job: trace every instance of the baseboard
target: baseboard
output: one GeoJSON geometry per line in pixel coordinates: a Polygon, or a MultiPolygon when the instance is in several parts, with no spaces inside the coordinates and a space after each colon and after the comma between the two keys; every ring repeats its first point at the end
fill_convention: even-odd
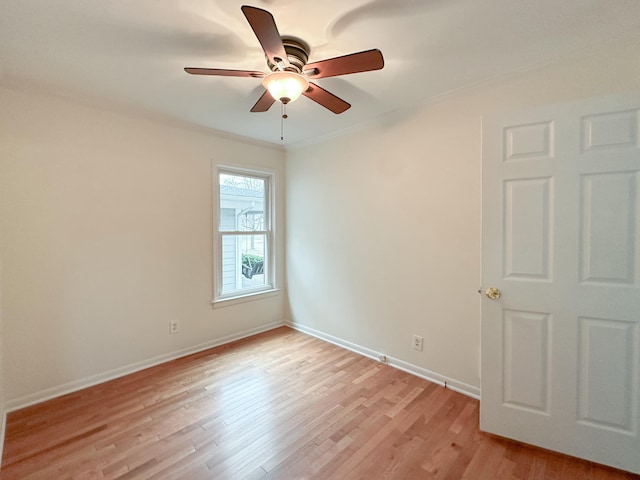
{"type": "MultiPolygon", "coordinates": [[[[480,400],[480,388],[459,381],[385,354],[387,364],[393,367],[450,389],[457,392],[476,399],[480,400]]],[[[357,353],[375,360],[379,360],[379,352],[373,350],[306,326],[292,321],[288,321],[287,325],[294,329],[307,334],[357,353]]]]}
{"type": "Polygon", "coordinates": [[[5,408],[3,407],[1,412],[0,413],[0,423],[1,421],[0,428],[0,467],[1,465],[1,461],[3,453],[4,442],[5,438],[6,429],[7,413],[5,408]]]}
{"type": "MultiPolygon", "coordinates": [[[[106,372],[70,382],[8,401],[5,405],[5,419],[7,413],[17,410],[48,400],[108,381],[176,359],[261,333],[286,325],[284,321],[272,323],[219,338],[197,345],[189,347],[158,356],[106,372]]],[[[4,422],[2,426],[4,433],[4,422]]]]}
{"type": "MultiPolygon", "coordinates": [[[[378,361],[379,352],[373,350],[295,322],[286,322],[282,321],[269,324],[240,332],[162,355],[106,372],[88,377],[47,389],[15,399],[6,402],[4,411],[0,418],[0,440],[4,439],[7,413],[111,380],[178,358],[222,345],[286,325],[294,329],[378,361]]],[[[387,362],[390,366],[451,389],[452,390],[476,399],[480,399],[480,389],[476,387],[387,355],[387,362]]],[[[0,442],[0,454],[2,446],[4,442],[0,442]]]]}

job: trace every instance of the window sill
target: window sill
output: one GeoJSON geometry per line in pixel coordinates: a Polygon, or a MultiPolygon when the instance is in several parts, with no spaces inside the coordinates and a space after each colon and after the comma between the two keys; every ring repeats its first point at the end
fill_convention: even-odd
{"type": "Polygon", "coordinates": [[[276,296],[280,294],[280,288],[274,288],[272,289],[249,293],[242,295],[235,296],[221,299],[217,299],[212,301],[213,308],[221,308],[238,304],[247,302],[276,296]]]}

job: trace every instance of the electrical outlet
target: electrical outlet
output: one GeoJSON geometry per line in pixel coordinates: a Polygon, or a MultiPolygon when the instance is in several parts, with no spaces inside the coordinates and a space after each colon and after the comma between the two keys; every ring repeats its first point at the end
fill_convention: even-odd
{"type": "Polygon", "coordinates": [[[423,349],[423,337],[417,335],[413,335],[412,344],[412,348],[415,350],[422,351],[423,349]]]}
{"type": "Polygon", "coordinates": [[[170,324],[170,334],[174,334],[179,332],[179,325],[178,321],[171,321],[170,324]]]}

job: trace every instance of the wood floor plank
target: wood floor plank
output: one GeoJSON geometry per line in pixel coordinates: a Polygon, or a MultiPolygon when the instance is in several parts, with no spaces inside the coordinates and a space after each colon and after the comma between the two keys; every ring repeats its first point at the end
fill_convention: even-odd
{"type": "Polygon", "coordinates": [[[524,480],[578,479],[589,480],[639,480],[638,476],[489,435],[478,431],[478,401],[307,335],[284,327],[179,359],[9,414],[0,476],[4,480],[86,479],[137,480],[155,479],[278,480],[408,480],[481,480],[485,479],[524,480]]]}

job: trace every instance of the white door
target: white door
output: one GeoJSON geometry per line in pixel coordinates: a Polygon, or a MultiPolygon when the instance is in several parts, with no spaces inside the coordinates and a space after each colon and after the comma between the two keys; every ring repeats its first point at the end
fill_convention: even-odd
{"type": "Polygon", "coordinates": [[[481,430],[640,474],[639,410],[640,406],[640,92],[539,108],[483,120],[482,353],[481,430]],[[483,294],[491,286],[501,291],[501,297],[493,301],[483,294]]]}

